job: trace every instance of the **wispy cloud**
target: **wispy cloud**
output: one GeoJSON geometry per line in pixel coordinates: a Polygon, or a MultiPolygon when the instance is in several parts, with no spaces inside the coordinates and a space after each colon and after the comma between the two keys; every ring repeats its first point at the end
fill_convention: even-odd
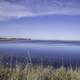
{"type": "Polygon", "coordinates": [[[28,10],[29,9],[24,6],[20,5],[7,2],[0,2],[0,20],[5,20],[13,18],[18,18],[26,16],[31,16],[33,14],[28,10]]]}
{"type": "Polygon", "coordinates": [[[77,0],[66,0],[68,1],[64,0],[1,0],[0,3],[0,20],[6,20],[15,18],[30,17],[38,16],[47,15],[53,15],[58,14],[61,15],[59,14],[64,15],[80,15],[80,2],[77,0]]]}

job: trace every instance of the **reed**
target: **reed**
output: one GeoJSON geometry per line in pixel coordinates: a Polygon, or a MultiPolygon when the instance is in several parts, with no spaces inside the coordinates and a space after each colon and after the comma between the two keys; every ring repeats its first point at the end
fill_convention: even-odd
{"type": "Polygon", "coordinates": [[[63,67],[64,66],[63,61],[63,57],[62,60],[62,66],[60,68],[54,68],[53,66],[47,65],[45,68],[43,65],[43,61],[41,57],[41,64],[39,65],[33,65],[32,63],[32,59],[30,53],[30,51],[27,52],[28,56],[27,58],[26,56],[26,63],[28,63],[24,66],[23,64],[18,64],[17,56],[16,59],[15,63],[16,61],[16,65],[14,68],[12,65],[13,59],[12,55],[10,59],[10,65],[9,63],[10,67],[1,67],[0,65],[0,80],[80,80],[80,68],[76,66],[76,69],[73,69],[71,64],[70,63],[70,67],[67,68],[63,67]],[[25,67],[22,67],[23,66],[25,67]]]}
{"type": "Polygon", "coordinates": [[[74,70],[69,68],[67,69],[63,67],[63,66],[57,69],[55,69],[51,66],[42,67],[38,65],[38,67],[36,64],[36,66],[28,64],[28,66],[26,65],[27,66],[23,69],[21,69],[18,65],[16,68],[16,72],[14,68],[12,72],[8,69],[10,68],[0,68],[0,80],[80,80],[80,69],[76,70],[77,69],[74,70]]]}

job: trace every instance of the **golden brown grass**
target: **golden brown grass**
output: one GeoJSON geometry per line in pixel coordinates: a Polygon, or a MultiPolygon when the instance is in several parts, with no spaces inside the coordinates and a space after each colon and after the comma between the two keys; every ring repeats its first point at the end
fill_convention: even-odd
{"type": "Polygon", "coordinates": [[[72,68],[67,69],[63,67],[57,69],[53,69],[55,68],[49,66],[45,67],[41,66],[34,66],[30,64],[29,66],[29,64],[27,65],[26,66],[24,69],[21,69],[21,67],[17,66],[16,69],[10,70],[12,69],[6,68],[0,68],[0,80],[80,80],[80,69],[79,69],[75,70],[77,69],[73,70],[72,68]]]}

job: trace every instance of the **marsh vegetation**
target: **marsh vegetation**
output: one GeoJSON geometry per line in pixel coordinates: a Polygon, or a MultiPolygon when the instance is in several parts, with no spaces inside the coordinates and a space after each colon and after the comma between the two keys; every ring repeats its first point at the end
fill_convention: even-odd
{"type": "Polygon", "coordinates": [[[0,80],[80,80],[80,69],[76,69],[74,70],[71,68],[67,69],[63,67],[56,69],[52,68],[54,67],[49,66],[45,67],[41,66],[34,66],[30,64],[27,64],[25,68],[23,70],[20,66],[16,66],[16,68],[12,70],[11,68],[0,68],[0,80]]]}
{"type": "Polygon", "coordinates": [[[25,63],[25,60],[23,61],[20,60],[20,63],[19,60],[19,59],[14,58],[10,57],[3,56],[5,57],[0,57],[3,59],[0,59],[1,64],[0,65],[0,80],[80,80],[80,71],[79,67],[76,66],[76,67],[74,70],[72,66],[70,67],[65,68],[62,64],[62,66],[58,68],[54,68],[54,66],[49,65],[45,66],[41,63],[42,64],[35,64],[37,65],[32,64],[31,58],[29,55],[29,58],[26,58],[27,63],[25,63]],[[15,61],[15,67],[13,64],[15,61]],[[3,64],[3,60],[5,61],[3,64]]]}

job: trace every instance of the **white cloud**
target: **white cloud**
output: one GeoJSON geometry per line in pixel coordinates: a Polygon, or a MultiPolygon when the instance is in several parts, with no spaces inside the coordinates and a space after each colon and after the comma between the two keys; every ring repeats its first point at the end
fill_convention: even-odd
{"type": "Polygon", "coordinates": [[[59,3],[56,5],[55,4],[55,3],[50,5],[46,3],[44,6],[44,4],[40,5],[42,4],[38,5],[40,4],[35,5],[33,4],[29,6],[30,5],[26,5],[14,4],[9,2],[1,1],[0,4],[0,20],[6,20],[14,18],[29,17],[37,16],[48,15],[60,14],[65,15],[80,15],[80,8],[75,5],[72,3],[71,2],[67,3],[61,3],[63,4],[59,3]]]}
{"type": "Polygon", "coordinates": [[[1,2],[0,5],[0,20],[5,20],[13,18],[18,18],[26,16],[32,16],[31,10],[30,12],[25,6],[14,4],[7,2],[1,2]]]}

